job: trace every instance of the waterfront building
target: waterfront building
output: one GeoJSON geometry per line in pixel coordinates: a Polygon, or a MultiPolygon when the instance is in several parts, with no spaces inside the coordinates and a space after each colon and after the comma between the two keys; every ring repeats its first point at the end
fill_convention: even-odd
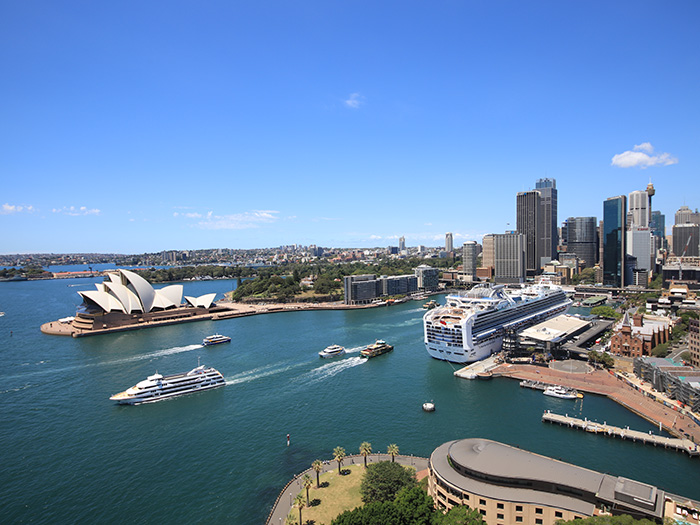
{"type": "Polygon", "coordinates": [[[382,276],[379,280],[379,287],[380,295],[387,296],[404,295],[418,291],[418,278],[414,275],[403,275],[401,276],[382,276]]]}
{"type": "Polygon", "coordinates": [[[485,234],[482,239],[482,261],[481,268],[490,268],[493,270],[495,267],[494,235],[495,234],[485,234]]]}
{"type": "Polygon", "coordinates": [[[439,284],[439,276],[440,270],[426,265],[421,265],[414,269],[415,275],[417,278],[417,284],[419,290],[432,291],[438,290],[439,284]]]}
{"type": "MultiPolygon", "coordinates": [[[[689,322],[688,331],[688,349],[690,353],[690,365],[696,368],[700,368],[700,320],[691,318],[687,321],[689,322]]],[[[698,397],[700,400],[700,395],[698,397]]]]}
{"type": "Polygon", "coordinates": [[[610,353],[626,357],[639,357],[651,355],[651,350],[659,344],[666,343],[669,339],[671,324],[669,318],[658,316],[651,316],[640,314],[634,314],[631,321],[627,311],[622,320],[613,328],[613,334],[610,339],[610,353]]]}
{"type": "Polygon", "coordinates": [[[449,233],[446,233],[445,242],[445,251],[449,253],[454,251],[453,239],[453,235],[451,232],[447,232],[449,233]]]}
{"type": "Polygon", "coordinates": [[[558,234],[558,220],[557,216],[558,210],[558,195],[555,179],[544,178],[536,180],[536,190],[540,192],[540,198],[542,222],[541,241],[541,250],[540,257],[544,260],[540,264],[541,267],[545,261],[557,258],[558,234]]]}
{"type": "Polygon", "coordinates": [[[566,227],[561,229],[566,231],[566,253],[574,253],[585,267],[592,268],[597,263],[597,251],[598,243],[597,234],[596,217],[569,217],[565,222],[566,227]]]}
{"type": "Polygon", "coordinates": [[[458,505],[465,505],[477,510],[488,525],[517,524],[553,525],[560,520],[564,521],[605,514],[628,514],[637,519],[647,518],[656,521],[662,521],[668,496],[662,489],[641,482],[590,470],[488,439],[473,438],[446,442],[435,449],[431,455],[429,465],[428,492],[439,509],[449,509],[458,505]]]}
{"type": "Polygon", "coordinates": [[[373,274],[366,274],[362,275],[352,275],[344,277],[344,288],[345,294],[344,303],[348,305],[368,304],[382,296],[401,295],[412,293],[418,290],[418,278],[414,275],[390,276],[382,276],[378,278],[373,274]]]}
{"type": "Polygon", "coordinates": [[[679,209],[675,214],[675,225],[686,224],[700,224],[700,212],[696,209],[695,213],[687,206],[683,205],[679,209]]]}
{"type": "Polygon", "coordinates": [[[606,286],[625,287],[626,247],[626,195],[608,198],[604,203],[603,210],[603,230],[602,234],[603,244],[603,281],[606,286]]]}
{"type": "Polygon", "coordinates": [[[672,240],[673,254],[677,256],[686,256],[695,257],[700,256],[699,249],[700,226],[696,223],[685,223],[681,224],[677,224],[672,227],[672,240]]]}
{"type": "Polygon", "coordinates": [[[524,240],[525,266],[527,275],[534,275],[540,271],[541,263],[543,222],[540,191],[528,191],[526,192],[519,192],[516,197],[516,231],[524,236],[524,240]]]}
{"type": "Polygon", "coordinates": [[[494,256],[495,270],[494,275],[496,283],[520,283],[524,282],[526,273],[525,262],[525,235],[513,231],[502,234],[493,234],[494,248],[494,256]]]}
{"type": "Polygon", "coordinates": [[[638,357],[633,360],[633,369],[636,376],[650,383],[656,391],[664,393],[670,398],[686,405],[694,412],[700,412],[700,370],[691,366],[680,365],[669,358],[638,357]]]}
{"type": "Polygon", "coordinates": [[[463,274],[470,280],[475,280],[476,274],[478,251],[478,244],[474,241],[468,241],[463,244],[463,274]]]}

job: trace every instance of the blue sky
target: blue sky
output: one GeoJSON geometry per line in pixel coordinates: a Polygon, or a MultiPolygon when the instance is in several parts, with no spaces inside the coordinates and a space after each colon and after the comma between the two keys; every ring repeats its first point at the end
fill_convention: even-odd
{"type": "Polygon", "coordinates": [[[402,234],[409,245],[440,246],[447,231],[455,232],[455,244],[515,227],[515,193],[533,188],[538,177],[556,178],[559,192],[559,222],[570,216],[601,216],[603,199],[646,187],[651,178],[656,188],[653,207],[665,213],[669,227],[679,206],[700,207],[700,2],[600,1],[440,1],[279,1],[237,2],[223,1],[73,2],[1,0],[0,5],[0,167],[0,253],[73,252],[136,253],[169,249],[272,247],[292,243],[342,247],[395,245],[402,234]]]}

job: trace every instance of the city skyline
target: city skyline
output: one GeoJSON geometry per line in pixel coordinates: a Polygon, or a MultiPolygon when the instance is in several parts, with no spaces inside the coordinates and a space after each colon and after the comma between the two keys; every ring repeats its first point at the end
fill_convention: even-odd
{"type": "Polygon", "coordinates": [[[329,4],[325,3],[246,5],[211,2],[201,6],[155,2],[131,9],[126,5],[39,2],[6,4],[2,22],[0,64],[6,74],[2,94],[3,192],[0,202],[1,253],[133,253],[212,248],[252,249],[294,244],[344,248],[397,246],[401,236],[409,246],[444,246],[446,232],[453,232],[454,246],[516,228],[516,193],[535,189],[537,179],[555,179],[558,193],[558,226],[569,217],[602,217],[605,198],[645,189],[650,180],[656,189],[652,210],[664,213],[669,234],[673,215],[681,206],[700,207],[700,187],[693,183],[700,169],[700,110],[695,97],[700,88],[700,37],[695,27],[700,5],[689,1],[669,5],[647,2],[583,5],[553,3],[447,4],[329,4]]]}

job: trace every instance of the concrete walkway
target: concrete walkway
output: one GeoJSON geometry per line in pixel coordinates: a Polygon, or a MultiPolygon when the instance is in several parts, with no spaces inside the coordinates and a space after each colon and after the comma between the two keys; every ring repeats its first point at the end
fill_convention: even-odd
{"type": "MultiPolygon", "coordinates": [[[[316,472],[310,468],[294,476],[282,490],[274,504],[266,521],[267,525],[284,525],[286,518],[293,509],[293,500],[299,492],[303,490],[301,479],[307,472],[315,482],[316,478],[316,472]]],[[[428,458],[413,456],[397,455],[394,461],[406,466],[412,466],[416,468],[417,473],[428,469],[428,458]]],[[[356,464],[364,464],[364,457],[361,455],[350,455],[345,458],[341,467],[356,464]]],[[[367,464],[383,461],[391,461],[391,456],[387,454],[372,454],[367,457],[367,464]]],[[[330,471],[337,471],[338,467],[338,463],[334,460],[326,460],[323,465],[323,469],[320,474],[323,474],[330,471]]]]}

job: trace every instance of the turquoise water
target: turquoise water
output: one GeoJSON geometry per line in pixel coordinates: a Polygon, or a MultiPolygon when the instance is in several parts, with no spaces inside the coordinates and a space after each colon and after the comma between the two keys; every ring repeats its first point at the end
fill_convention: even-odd
{"type": "MultiPolygon", "coordinates": [[[[606,399],[590,395],[576,402],[545,397],[540,392],[520,388],[516,380],[498,379],[487,382],[456,379],[451,364],[430,359],[423,347],[420,302],[363,311],[292,312],[75,339],[42,335],[38,327],[44,322],[73,314],[80,299],[75,291],[90,288],[97,279],[0,283],[0,329],[2,364],[0,371],[0,514],[6,523],[26,522],[43,523],[69,522],[134,523],[203,521],[256,524],[264,521],[279,491],[294,474],[306,469],[315,458],[329,458],[335,445],[355,454],[362,440],[371,442],[374,450],[385,451],[388,443],[398,443],[401,453],[427,456],[445,440],[479,436],[498,440],[593,469],[645,481],[687,496],[700,499],[700,463],[682,454],[633,443],[617,441],[540,422],[545,409],[647,431],[655,427],[606,399]],[[116,406],[107,398],[151,374],[185,371],[197,365],[197,358],[223,372],[229,385],[221,389],[138,407],[116,406]],[[359,348],[382,337],[396,347],[392,353],[365,362],[358,357],[359,348]],[[320,360],[316,353],[334,342],[351,350],[341,359],[320,360]],[[233,337],[231,344],[202,348],[201,338],[219,332],[233,337]],[[436,413],[424,413],[420,407],[427,399],[436,402],[436,413]],[[286,446],[286,433],[291,434],[291,447],[286,446]]],[[[184,283],[186,296],[235,288],[235,280],[184,283]]]]}

